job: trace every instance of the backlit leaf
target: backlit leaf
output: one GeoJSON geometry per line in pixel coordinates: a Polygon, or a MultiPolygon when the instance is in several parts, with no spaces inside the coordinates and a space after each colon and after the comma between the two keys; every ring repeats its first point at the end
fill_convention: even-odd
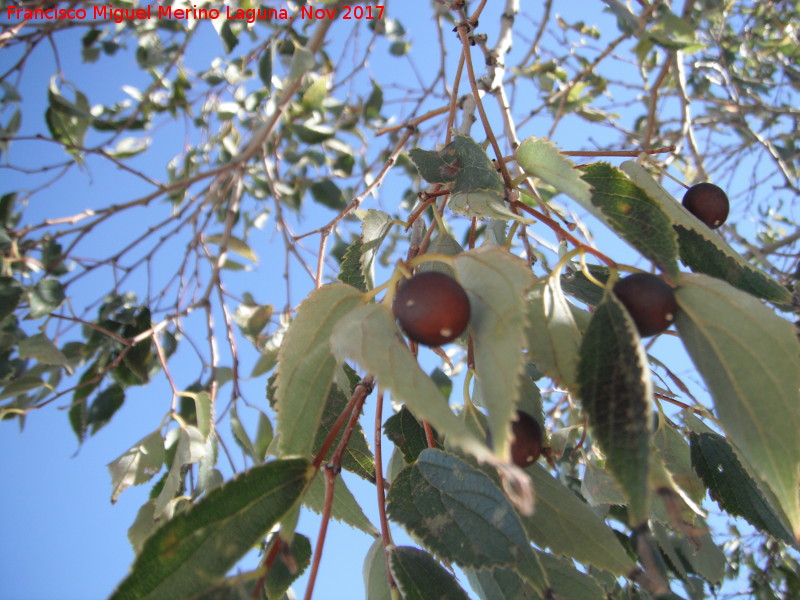
{"type": "Polygon", "coordinates": [[[575,164],[557,150],[555,145],[548,140],[532,137],[523,141],[516,150],[515,155],[519,166],[527,173],[535,176],[554,187],[559,191],[584,204],[590,202],[591,194],[591,186],[581,178],[581,173],[574,168],[575,164]]]}
{"type": "Polygon", "coordinates": [[[582,405],[587,413],[594,437],[606,458],[607,466],[621,485],[629,501],[630,525],[635,526],[647,520],[649,512],[648,466],[650,447],[651,408],[653,392],[648,361],[634,324],[626,310],[613,294],[607,293],[596,309],[585,333],[581,348],[577,376],[582,405]]]}
{"type": "MultiPolygon", "coordinates": [[[[331,513],[331,517],[373,536],[377,536],[379,532],[366,516],[342,478],[336,478],[335,488],[331,513]]],[[[303,499],[304,504],[318,514],[323,514],[325,502],[325,490],[324,473],[319,473],[311,483],[303,499]]]]}
{"type": "Polygon", "coordinates": [[[670,219],[659,204],[620,170],[606,163],[594,163],[583,168],[585,181],[592,185],[591,203],[582,205],[612,229],[646,258],[652,261],[671,276],[676,276],[678,272],[677,258],[678,250],[676,236],[670,219]]]}
{"type": "Polygon", "coordinates": [[[252,469],[210,492],[188,511],[179,514],[158,529],[145,543],[133,566],[132,571],[111,596],[115,600],[155,598],[187,598],[197,594],[222,580],[231,567],[261,539],[287,512],[296,502],[311,473],[307,462],[303,458],[274,461],[252,469]]]}
{"type": "Polygon", "coordinates": [[[791,524],[796,539],[800,540],[800,435],[800,345],[793,325],[775,314],[756,299],[722,281],[702,275],[685,274],[675,294],[680,308],[676,317],[676,324],[684,345],[713,396],[716,414],[725,433],[755,471],[752,476],[761,478],[775,493],[791,524]]]}

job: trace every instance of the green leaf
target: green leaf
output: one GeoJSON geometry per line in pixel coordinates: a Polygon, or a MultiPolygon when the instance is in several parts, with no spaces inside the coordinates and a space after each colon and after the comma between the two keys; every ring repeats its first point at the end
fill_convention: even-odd
{"type": "Polygon", "coordinates": [[[44,381],[39,376],[30,374],[23,374],[23,375],[7,384],[0,395],[0,400],[3,400],[21,395],[46,385],[44,381]]]}
{"type": "Polygon", "coordinates": [[[258,75],[265,88],[270,92],[272,88],[273,60],[273,44],[271,43],[267,45],[258,61],[258,75]]]}
{"type": "Polygon", "coordinates": [[[705,493],[705,488],[702,481],[698,478],[692,466],[690,447],[683,435],[672,425],[663,421],[653,435],[654,447],[675,482],[696,504],[700,504],[705,493]]]}
{"type": "Polygon", "coordinates": [[[387,498],[387,511],[391,518],[401,524],[437,555],[465,567],[482,568],[497,566],[515,566],[523,577],[541,593],[546,586],[544,574],[532,550],[518,515],[504,495],[486,474],[454,455],[435,449],[429,449],[421,453],[417,463],[408,466],[399,473],[393,482],[387,498]]]}
{"type": "Polygon", "coordinates": [[[481,600],[517,600],[538,598],[533,589],[511,568],[496,567],[492,569],[475,570],[471,569],[466,570],[467,578],[471,586],[476,592],[481,600]]]}
{"type": "Polygon", "coordinates": [[[337,277],[340,281],[353,287],[365,294],[368,290],[367,282],[362,271],[361,266],[363,242],[359,237],[351,243],[348,247],[341,262],[340,271],[337,277]]]}
{"type": "Polygon", "coordinates": [[[676,277],[679,271],[677,263],[678,247],[675,233],[670,219],[659,204],[620,170],[606,163],[594,163],[583,168],[584,174],[583,179],[593,187],[590,204],[583,203],[583,206],[617,233],[635,249],[670,275],[676,277]]]}
{"type": "Polygon", "coordinates": [[[676,324],[683,343],[714,398],[715,410],[724,432],[756,472],[750,474],[763,480],[775,493],[791,524],[796,539],[800,540],[800,435],[800,345],[793,325],[775,314],[753,297],[719,280],[702,275],[683,274],[676,295],[680,309],[676,317],[676,324]]]}
{"type": "Polygon", "coordinates": [[[22,285],[17,280],[12,277],[4,276],[0,276],[0,323],[8,316],[13,313],[19,304],[24,292],[22,285]]]}
{"type": "Polygon", "coordinates": [[[194,409],[195,419],[197,427],[204,439],[208,438],[214,426],[214,407],[211,396],[207,391],[196,393],[183,391],[178,394],[190,398],[194,401],[194,409]]]}
{"type": "Polygon", "coordinates": [[[256,460],[256,453],[252,443],[238,416],[239,415],[235,404],[230,411],[230,424],[232,433],[237,444],[251,459],[256,460]]]}
{"type": "Polygon", "coordinates": [[[312,74],[312,77],[316,77],[309,87],[305,91],[302,96],[301,101],[302,106],[308,110],[318,110],[323,107],[323,103],[328,94],[329,80],[328,76],[312,74]]]}
{"type": "Polygon", "coordinates": [[[392,574],[402,594],[403,600],[427,600],[434,598],[441,600],[469,600],[468,596],[458,584],[452,574],[447,571],[429,554],[416,548],[404,546],[393,548],[389,556],[392,574]]]}
{"type": "Polygon", "coordinates": [[[124,490],[133,485],[139,485],[148,481],[163,468],[164,456],[164,441],[159,431],[155,431],[143,438],[122,455],[107,465],[112,479],[112,490],[111,501],[113,505],[124,490]]]}
{"type": "Polygon", "coordinates": [[[374,264],[380,247],[383,242],[390,231],[393,224],[391,216],[383,212],[372,209],[369,209],[363,221],[361,238],[362,242],[361,267],[362,271],[367,287],[371,289],[374,285],[374,264]]]}
{"type": "Polygon", "coordinates": [[[527,173],[537,177],[584,205],[589,204],[591,197],[591,186],[582,179],[573,162],[560,153],[556,146],[548,140],[532,137],[523,141],[517,149],[515,155],[519,166],[527,173]]]}
{"type": "Polygon", "coordinates": [[[187,425],[169,432],[168,437],[167,447],[171,447],[169,440],[171,439],[176,446],[169,470],[164,480],[164,484],[156,499],[155,508],[155,518],[161,518],[170,502],[180,491],[183,484],[184,466],[199,462],[206,455],[205,439],[201,432],[195,426],[187,425]]]}
{"type": "MultiPolygon", "coordinates": [[[[139,379],[138,383],[145,383],[149,381],[149,373],[154,356],[151,336],[147,336],[132,346],[125,354],[123,358],[124,365],[139,379]]],[[[144,306],[136,314],[132,322],[125,325],[122,330],[122,336],[130,340],[151,330],[152,326],[150,309],[144,306]]]]}
{"type": "MultiPolygon", "coordinates": [[[[561,286],[562,290],[579,301],[593,307],[600,303],[605,292],[604,288],[589,280],[582,271],[567,270],[561,276],[561,286]]],[[[587,265],[590,274],[600,282],[605,284],[609,277],[609,268],[597,265],[587,265]]]]}
{"type": "Polygon", "coordinates": [[[358,307],[342,318],[334,330],[331,339],[332,353],[342,361],[351,358],[380,381],[383,388],[391,392],[395,401],[405,403],[417,418],[426,420],[452,443],[480,458],[489,456],[489,450],[451,410],[434,382],[423,371],[407,347],[398,338],[398,330],[389,308],[382,304],[372,304],[358,307]]]}
{"type": "Polygon", "coordinates": [[[279,351],[275,394],[279,440],[279,452],[283,455],[310,455],[314,438],[311,434],[318,427],[335,373],[336,363],[329,344],[332,331],[342,317],[353,311],[362,301],[361,292],[345,284],[333,283],[313,291],[298,308],[296,317],[289,327],[279,351]]]}
{"type": "MultiPolygon", "coordinates": [[[[282,598],[294,581],[301,576],[310,563],[312,551],[310,540],[304,535],[295,533],[290,544],[283,541],[284,546],[267,574],[265,585],[266,594],[268,599],[275,598],[282,598]],[[287,559],[292,561],[287,565],[287,559]]],[[[253,597],[248,594],[248,598],[253,597]]]]}
{"type": "Polygon", "coordinates": [[[57,279],[51,278],[43,278],[33,288],[29,290],[30,318],[39,318],[48,315],[59,307],[66,297],[63,286],[57,279]]]}
{"type": "Polygon", "coordinates": [[[534,514],[523,518],[523,524],[532,541],[542,548],[549,548],[553,553],[566,556],[588,565],[619,575],[628,576],[636,566],[616,537],[613,531],[589,505],[545,470],[542,466],[537,464],[525,471],[531,476],[536,494],[536,505],[534,514]]]}
{"type": "Polygon", "coordinates": [[[48,101],[49,105],[45,113],[45,119],[52,137],[66,146],[68,151],[74,155],[83,144],[86,132],[93,119],[90,105],[85,95],[73,86],[75,102],[68,101],[62,94],[57,83],[58,75],[53,75],[50,80],[48,92],[48,101]]]}
{"type": "Polygon", "coordinates": [[[422,425],[404,405],[398,413],[388,418],[384,424],[384,432],[387,437],[400,451],[406,464],[414,463],[422,451],[428,448],[427,439],[422,425]]]}
{"type": "Polygon", "coordinates": [[[113,384],[108,387],[97,394],[88,410],[86,418],[86,423],[91,426],[92,435],[109,422],[115,413],[124,405],[125,393],[123,388],[117,384],[113,384]]]}
{"type": "Polygon", "coordinates": [[[334,210],[339,211],[346,207],[348,203],[341,189],[330,179],[322,179],[313,183],[309,188],[314,201],[334,210]]]}
{"type": "Polygon", "coordinates": [[[594,312],[581,346],[577,376],[582,406],[586,410],[595,439],[606,458],[607,466],[621,485],[629,501],[630,526],[634,527],[646,521],[649,513],[649,497],[648,474],[650,446],[651,409],[653,392],[648,362],[635,326],[626,310],[613,294],[607,293],[594,312]]]}
{"type": "Polygon", "coordinates": [[[604,589],[596,579],[589,575],[578,570],[572,562],[567,559],[559,558],[547,553],[538,552],[537,554],[541,563],[547,574],[548,580],[554,593],[554,597],[565,598],[572,600],[604,600],[608,597],[604,589]]]}
{"type": "Polygon", "coordinates": [[[149,148],[150,140],[146,138],[139,138],[127,137],[120,140],[114,149],[106,151],[108,155],[118,159],[122,159],[132,157],[145,151],[149,148]]]}
{"type": "Polygon", "coordinates": [[[239,43],[238,35],[233,30],[232,21],[224,18],[220,18],[216,19],[212,19],[212,23],[223,44],[224,49],[226,54],[230,53],[239,43]]]}
{"type": "Polygon", "coordinates": [[[290,68],[290,72],[288,78],[291,81],[299,78],[312,71],[315,65],[314,54],[305,47],[295,46],[290,68]]]}
{"type": "Polygon", "coordinates": [[[409,156],[414,163],[421,177],[429,183],[448,183],[454,181],[457,174],[462,166],[458,157],[455,142],[451,142],[440,151],[429,151],[416,148],[409,151],[409,156]]]}
{"type": "Polygon", "coordinates": [[[773,508],[761,492],[757,485],[740,462],[733,449],[723,436],[713,433],[695,433],[690,433],[692,465],[708,489],[710,497],[717,502],[721,509],[731,514],[745,518],[751,525],[789,544],[794,544],[793,536],[785,524],[784,517],[773,508]]]}
{"type": "MultiPolygon", "coordinates": [[[[347,447],[342,457],[341,467],[370,482],[375,483],[375,468],[374,459],[361,424],[359,421],[354,427],[347,447]]],[[[348,404],[350,398],[334,386],[330,392],[315,437],[312,452],[316,457],[327,435],[331,432],[333,426],[348,404]]],[[[325,458],[331,458],[345,432],[345,428],[342,428],[334,441],[325,458]]]]}
{"type": "Polygon", "coordinates": [[[526,361],[524,353],[527,312],[525,294],[533,283],[533,277],[529,267],[523,260],[496,246],[486,246],[459,255],[454,259],[457,279],[467,293],[470,301],[470,330],[472,337],[476,376],[483,402],[488,410],[489,421],[495,453],[505,459],[509,458],[511,423],[519,400],[520,380],[526,361]]]}
{"type": "Polygon", "coordinates": [[[288,128],[295,133],[299,139],[307,144],[316,145],[332,138],[336,132],[332,127],[318,123],[312,120],[302,124],[293,124],[288,128]]]}
{"type": "Polygon", "coordinates": [[[379,84],[374,80],[372,80],[372,89],[369,96],[363,106],[363,113],[366,120],[380,119],[380,112],[383,105],[384,96],[383,91],[379,84]]]}
{"type": "MultiPolygon", "coordinates": [[[[242,257],[247,259],[255,263],[258,263],[258,257],[246,242],[234,236],[228,236],[227,240],[226,249],[235,253],[242,257]]],[[[226,237],[221,234],[214,234],[203,237],[205,242],[221,246],[226,237]]]]}
{"type": "Polygon", "coordinates": [[[721,279],[745,291],[776,303],[787,304],[791,301],[791,294],[786,288],[747,262],[741,255],[728,245],[722,237],[714,233],[703,223],[690,213],[653,178],[644,167],[633,161],[625,161],[620,167],[635,183],[641,187],[658,203],[673,222],[679,241],[681,260],[694,271],[699,272],[721,279]]]}
{"type": "Polygon", "coordinates": [[[530,360],[550,377],[568,389],[576,389],[576,375],[578,352],[581,342],[581,334],[576,324],[569,304],[563,294],[560,283],[561,279],[558,273],[554,273],[545,281],[537,283],[527,296],[528,310],[527,346],[530,360]]]}
{"type": "Polygon", "coordinates": [[[145,543],[132,568],[132,572],[120,585],[111,597],[115,600],[157,598],[186,598],[199,593],[222,580],[231,567],[259,541],[296,503],[311,474],[307,460],[295,458],[275,461],[255,468],[212,490],[188,511],[179,514],[157,530],[145,543]]]}
{"type": "Polygon", "coordinates": [[[367,553],[364,561],[363,570],[364,587],[366,592],[365,597],[371,600],[392,600],[388,582],[386,558],[383,540],[379,538],[374,541],[367,553]]]}
{"type": "Polygon", "coordinates": [[[18,348],[18,353],[20,358],[34,358],[40,363],[50,365],[56,365],[69,367],[70,362],[67,358],[45,334],[39,333],[20,341],[18,348]]]}
{"type": "Polygon", "coordinates": [[[245,301],[237,307],[233,315],[233,319],[237,324],[248,339],[255,340],[269,322],[275,309],[269,304],[261,305],[254,302],[249,302],[245,301]]]}
{"type": "Polygon", "coordinates": [[[469,217],[510,219],[525,223],[533,222],[516,214],[505,205],[505,187],[491,160],[481,146],[468,136],[456,135],[453,142],[460,167],[456,174],[448,205],[455,212],[469,217]]]}
{"type": "MultiPolygon", "coordinates": [[[[336,478],[331,516],[335,519],[372,536],[380,535],[378,531],[366,516],[355,498],[342,478],[336,478]]],[[[303,498],[304,505],[319,514],[323,514],[325,503],[325,491],[324,474],[320,473],[311,483],[303,498]]]]}
{"type": "Polygon", "coordinates": [[[744,262],[740,255],[732,256],[720,247],[725,240],[714,240],[700,232],[676,225],[682,262],[688,266],[692,271],[702,273],[723,280],[740,289],[753,295],[778,303],[787,304],[791,302],[791,291],[751,265],[744,262]]]}

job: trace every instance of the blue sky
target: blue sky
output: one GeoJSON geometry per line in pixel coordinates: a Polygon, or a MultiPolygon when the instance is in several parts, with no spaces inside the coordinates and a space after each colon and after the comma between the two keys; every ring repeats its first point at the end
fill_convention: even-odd
{"type": "MultiPolygon", "coordinates": [[[[69,426],[63,400],[28,416],[22,435],[15,424],[3,423],[0,432],[0,478],[3,482],[0,507],[4,517],[0,522],[0,599],[16,600],[53,599],[65,600],[107,597],[125,575],[134,557],[126,532],[149,493],[150,485],[126,489],[115,506],[110,504],[111,482],[105,465],[158,425],[169,406],[170,392],[163,377],[147,388],[130,390],[125,405],[109,424],[79,447],[69,426]]],[[[330,527],[314,598],[325,600],[350,600],[363,596],[361,570],[363,558],[372,541],[368,536],[333,521],[330,527]]],[[[102,206],[111,201],[125,201],[149,190],[137,183],[120,185],[121,176],[90,159],[91,173],[70,173],[72,195],[42,194],[32,202],[25,221],[72,214],[91,206],[102,206]]],[[[67,76],[81,82],[94,104],[117,96],[121,84],[144,85],[146,81],[129,56],[106,59],[88,69],[80,64],[77,51],[79,37],[73,36],[70,49],[60,54],[67,76]]],[[[253,245],[262,262],[240,280],[262,302],[273,302],[280,308],[283,286],[278,259],[283,260],[268,224],[268,232],[253,245]]],[[[47,82],[53,68],[52,56],[43,44],[30,59],[22,90],[27,115],[42,115],[45,106],[47,82]]],[[[426,44],[435,34],[425,17],[429,11],[414,11],[410,2],[391,6],[390,15],[401,19],[414,45],[426,44]]],[[[223,50],[210,23],[191,47],[193,63],[204,65],[223,50]]],[[[406,60],[374,54],[369,70],[396,70],[398,83],[418,84],[406,60]]],[[[144,165],[154,173],[181,150],[182,137],[178,137],[148,156],[144,165]]],[[[373,523],[377,523],[374,488],[351,478],[348,482],[373,523]]],[[[582,19],[596,22],[611,35],[616,33],[613,20],[601,13],[601,1],[582,5],[582,19]]],[[[586,148],[581,126],[566,125],[559,128],[556,141],[566,148],[586,148]]],[[[331,218],[331,214],[320,209],[294,224],[297,232],[310,230],[331,218]]],[[[117,246],[116,224],[89,249],[103,254],[117,246]]],[[[676,370],[684,376],[689,368],[676,341],[665,340],[666,354],[679,357],[676,370]]],[[[244,386],[249,402],[263,402],[264,380],[255,380],[244,386]]],[[[315,540],[319,521],[314,515],[304,515],[297,530],[315,540]]],[[[382,190],[382,201],[390,212],[403,190],[391,186],[391,179],[382,190]]],[[[134,223],[124,223],[125,229],[148,225],[151,213],[139,210],[134,223]]],[[[47,132],[43,122],[24,121],[24,133],[47,132]]],[[[19,176],[10,176],[0,183],[0,193],[16,187],[19,176]]],[[[310,281],[302,280],[294,294],[295,304],[308,290],[310,281]]],[[[16,151],[24,154],[26,147],[41,153],[41,145],[23,141],[16,151]]],[[[192,381],[191,370],[175,370],[187,386],[192,381]]],[[[369,405],[363,424],[371,432],[373,408],[369,405]]],[[[49,150],[55,160],[63,157],[55,146],[49,150]]],[[[398,527],[394,529],[398,543],[405,543],[398,527]]],[[[294,588],[303,592],[305,576],[294,588]]],[[[486,21],[491,36],[497,25],[486,21]]],[[[421,64],[423,73],[436,65],[421,64]]],[[[63,183],[53,189],[63,193],[63,183]]],[[[254,358],[243,369],[248,373],[254,358]]],[[[307,243],[314,249],[316,239],[307,243]]],[[[344,22],[333,27],[349,27],[344,22]]],[[[227,435],[227,422],[221,425],[227,435]]],[[[527,128],[533,133],[536,123],[527,128]]]]}

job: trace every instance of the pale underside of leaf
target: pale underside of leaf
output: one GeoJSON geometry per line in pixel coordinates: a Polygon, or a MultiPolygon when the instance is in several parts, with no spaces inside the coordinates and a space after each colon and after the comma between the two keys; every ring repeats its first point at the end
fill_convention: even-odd
{"type": "Polygon", "coordinates": [[[405,404],[417,418],[427,420],[440,433],[447,436],[449,441],[480,459],[484,459],[490,456],[489,450],[452,411],[436,385],[422,369],[398,336],[398,331],[388,307],[381,304],[359,306],[340,321],[331,335],[331,347],[334,354],[340,361],[352,359],[374,376],[383,388],[390,391],[395,399],[405,404]]]}
{"type": "Polygon", "coordinates": [[[572,309],[563,294],[560,283],[560,277],[553,275],[545,282],[537,283],[528,297],[529,306],[528,351],[535,365],[561,385],[572,390],[576,390],[576,372],[581,335],[574,318],[572,309]]]}
{"type": "Polygon", "coordinates": [[[163,465],[164,455],[164,441],[159,430],[143,438],[117,459],[107,465],[112,478],[113,487],[111,499],[112,504],[116,502],[121,493],[132,485],[138,485],[147,481],[160,471],[163,465]]]}
{"type": "Polygon", "coordinates": [[[484,403],[487,409],[495,453],[507,459],[510,434],[510,423],[519,400],[520,380],[525,364],[524,348],[527,319],[526,292],[533,283],[531,271],[523,260],[496,246],[488,246],[459,255],[454,262],[457,278],[468,294],[471,308],[470,329],[472,336],[476,375],[484,403]]]}
{"type": "Polygon", "coordinates": [[[525,172],[538,177],[568,196],[584,204],[589,203],[591,195],[591,186],[581,178],[580,172],[574,169],[574,164],[560,152],[553,143],[548,140],[531,137],[522,142],[515,153],[518,164],[525,172]]]}
{"type": "Polygon", "coordinates": [[[330,351],[329,340],[331,332],[340,319],[354,309],[362,301],[362,294],[356,289],[342,283],[333,283],[313,291],[300,306],[295,319],[289,327],[279,352],[275,393],[277,413],[277,426],[279,434],[279,453],[284,456],[293,455],[307,456],[311,453],[314,437],[309,432],[316,431],[333,381],[336,368],[336,361],[330,351]]]}
{"type": "Polygon", "coordinates": [[[680,309],[676,317],[676,325],[688,352],[712,393],[716,412],[722,426],[732,443],[756,471],[752,475],[766,483],[774,492],[791,523],[796,538],[800,541],[800,434],[800,345],[792,324],[779,317],[753,297],[721,281],[702,275],[684,274],[676,294],[680,309]]]}

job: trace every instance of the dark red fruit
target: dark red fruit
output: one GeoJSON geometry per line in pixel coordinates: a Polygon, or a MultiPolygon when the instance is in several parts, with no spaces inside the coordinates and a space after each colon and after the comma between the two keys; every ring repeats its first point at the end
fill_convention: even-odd
{"type": "Polygon", "coordinates": [[[439,346],[455,339],[466,329],[470,316],[470,304],[467,294],[458,282],[447,274],[437,271],[424,271],[400,283],[393,304],[393,312],[401,327],[408,337],[418,343],[429,346],[439,346]]]}
{"type": "Polygon", "coordinates": [[[665,331],[673,322],[678,306],[672,288],[665,282],[657,276],[647,273],[635,273],[618,281],[613,288],[614,293],[620,301],[626,308],[634,321],[641,336],[646,337],[665,331]]]}
{"type": "Polygon", "coordinates": [[[541,427],[537,421],[528,413],[521,411],[517,411],[516,419],[512,423],[512,431],[514,438],[511,444],[511,455],[513,463],[521,468],[525,468],[537,461],[542,451],[543,436],[541,427]]]}
{"type": "Polygon", "coordinates": [[[726,221],[729,213],[729,201],[725,192],[719,186],[705,182],[691,186],[684,195],[682,203],[686,209],[712,229],[716,229],[726,221]]]}

